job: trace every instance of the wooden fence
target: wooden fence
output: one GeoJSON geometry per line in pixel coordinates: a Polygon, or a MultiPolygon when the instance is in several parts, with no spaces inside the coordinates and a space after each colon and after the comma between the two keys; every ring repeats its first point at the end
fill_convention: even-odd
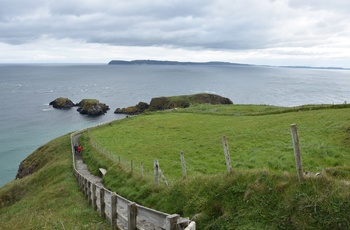
{"type": "Polygon", "coordinates": [[[101,216],[108,219],[111,224],[111,229],[127,229],[129,230],[140,229],[144,230],[149,229],[182,230],[195,230],[196,226],[195,222],[191,221],[187,218],[182,218],[177,214],[169,214],[145,207],[128,200],[114,192],[110,191],[102,186],[97,185],[91,181],[77,170],[75,159],[73,137],[87,130],[85,129],[71,134],[71,141],[73,160],[73,171],[80,189],[93,207],[93,208],[99,212],[101,216]]]}

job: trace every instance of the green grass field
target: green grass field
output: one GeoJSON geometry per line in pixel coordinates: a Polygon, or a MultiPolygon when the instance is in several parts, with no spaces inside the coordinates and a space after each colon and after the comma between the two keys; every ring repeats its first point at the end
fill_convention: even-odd
{"type": "Polygon", "coordinates": [[[350,110],[347,105],[309,105],[292,108],[258,105],[201,105],[183,109],[177,109],[141,115],[121,120],[96,129],[92,129],[80,138],[84,146],[84,158],[90,166],[91,170],[97,174],[99,166],[109,170],[103,179],[105,185],[120,194],[139,203],[170,213],[175,213],[191,217],[199,213],[197,221],[198,229],[343,229],[350,228],[349,211],[350,151],[349,144],[350,110]],[[304,171],[321,172],[320,177],[306,177],[302,183],[298,183],[290,129],[290,124],[297,124],[304,171]],[[162,170],[169,183],[169,189],[162,184],[156,188],[153,179],[153,159],[158,159],[162,170]],[[233,169],[233,174],[227,174],[221,138],[227,136],[233,169]],[[188,177],[183,179],[179,152],[184,150],[188,177]],[[143,162],[145,175],[141,176],[138,170],[139,162],[143,162]],[[131,160],[135,171],[130,172],[131,160]]]}
{"type": "Polygon", "coordinates": [[[100,149],[104,148],[106,153],[111,154],[115,162],[120,156],[122,161],[133,162],[136,168],[142,161],[146,170],[153,172],[153,159],[158,159],[162,170],[168,178],[178,179],[182,177],[182,171],[180,157],[180,152],[184,151],[188,175],[194,175],[198,173],[213,174],[227,171],[221,139],[223,135],[227,137],[233,167],[239,169],[266,169],[276,172],[295,172],[295,164],[293,148],[290,130],[290,125],[297,123],[304,170],[317,172],[330,167],[345,166],[350,162],[349,135],[348,129],[350,125],[350,109],[336,109],[310,110],[299,112],[287,112],[276,114],[282,108],[266,106],[233,106],[208,106],[208,111],[216,110],[215,115],[206,113],[191,113],[184,110],[175,112],[157,113],[129,118],[114,123],[105,127],[91,130],[90,135],[92,140],[96,142],[100,149]],[[264,115],[255,115],[259,112],[264,112],[264,115]],[[228,115],[230,113],[239,115],[228,115]],[[240,115],[245,112],[247,115],[240,115]]]}

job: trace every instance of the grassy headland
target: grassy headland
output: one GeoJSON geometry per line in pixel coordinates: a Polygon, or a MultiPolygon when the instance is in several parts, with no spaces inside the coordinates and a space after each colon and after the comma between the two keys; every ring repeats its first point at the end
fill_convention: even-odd
{"type": "Polygon", "coordinates": [[[99,217],[98,213],[94,211],[82,194],[79,190],[72,172],[72,163],[70,142],[69,135],[65,135],[50,142],[44,145],[31,154],[25,161],[27,165],[31,165],[36,168],[36,172],[26,177],[11,182],[0,188],[0,229],[76,229],[109,229],[109,223],[99,217]]]}
{"type": "MultiPolygon", "coordinates": [[[[198,229],[350,229],[350,221],[348,214],[350,210],[349,193],[350,185],[350,137],[350,107],[346,105],[312,105],[290,108],[260,105],[197,105],[188,108],[149,113],[125,119],[94,129],[82,135],[80,141],[83,146],[83,156],[93,173],[98,174],[98,168],[103,167],[109,170],[103,179],[105,185],[119,194],[144,205],[166,212],[192,217],[198,214],[196,220],[198,229]],[[291,123],[297,123],[304,170],[322,173],[317,177],[308,177],[300,184],[296,174],[290,128],[291,123]],[[158,159],[162,170],[169,183],[168,189],[162,184],[155,188],[153,174],[153,159],[158,159]],[[227,174],[221,139],[224,134],[227,138],[233,167],[233,174],[227,174]],[[187,178],[182,178],[180,151],[184,151],[187,169],[187,178]],[[144,176],[139,173],[139,162],[143,162],[144,176]],[[130,160],[133,160],[134,172],[130,172],[130,160]],[[98,147],[92,147],[92,142],[98,147]]],[[[29,157],[32,163],[40,165],[41,169],[29,176],[12,182],[0,189],[0,224],[5,229],[48,229],[57,228],[74,229],[102,229],[109,225],[91,209],[79,191],[72,174],[69,137],[67,135],[51,142],[36,151],[29,157]],[[45,163],[41,164],[41,158],[45,163]]]]}

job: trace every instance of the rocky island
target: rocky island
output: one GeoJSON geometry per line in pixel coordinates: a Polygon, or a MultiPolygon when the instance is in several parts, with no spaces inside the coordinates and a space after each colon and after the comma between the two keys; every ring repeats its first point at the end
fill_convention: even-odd
{"type": "Polygon", "coordinates": [[[53,108],[60,109],[69,109],[76,106],[79,107],[77,110],[80,114],[92,116],[96,116],[105,114],[109,109],[110,109],[108,105],[99,102],[98,100],[94,99],[84,99],[80,101],[80,102],[76,104],[72,102],[69,98],[60,97],[49,103],[49,105],[53,105],[53,108]]]}
{"type": "Polygon", "coordinates": [[[60,109],[69,109],[75,106],[76,106],[70,99],[61,97],[56,99],[55,100],[50,102],[50,103],[48,104],[53,106],[53,108],[60,109]]]}
{"type": "Polygon", "coordinates": [[[76,105],[80,107],[77,110],[80,114],[94,116],[102,115],[104,114],[110,109],[109,106],[103,103],[100,103],[98,100],[94,99],[84,99],[76,105]]]}

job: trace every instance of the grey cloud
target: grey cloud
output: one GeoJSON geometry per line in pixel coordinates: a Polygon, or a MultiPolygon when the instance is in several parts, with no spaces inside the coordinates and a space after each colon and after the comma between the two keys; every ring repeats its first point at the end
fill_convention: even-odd
{"type": "MultiPolygon", "coordinates": [[[[169,46],[174,47],[230,50],[235,49],[259,49],[281,45],[292,46],[314,45],[316,39],[324,33],[328,34],[345,27],[345,22],[339,22],[339,18],[333,16],[327,21],[321,19],[293,29],[293,21],[306,15],[301,15],[284,5],[280,8],[281,1],[271,1],[253,0],[234,2],[228,0],[162,1],[164,0],[102,1],[82,0],[71,1],[66,0],[56,1],[26,1],[14,0],[9,2],[1,1],[4,6],[0,10],[0,42],[15,44],[27,43],[44,36],[60,39],[68,38],[91,43],[103,43],[124,46],[169,46]]],[[[310,5],[300,0],[289,0],[289,4],[292,8],[299,7],[309,9],[310,5]]],[[[323,0],[320,8],[325,8],[329,5],[323,0]]]]}

